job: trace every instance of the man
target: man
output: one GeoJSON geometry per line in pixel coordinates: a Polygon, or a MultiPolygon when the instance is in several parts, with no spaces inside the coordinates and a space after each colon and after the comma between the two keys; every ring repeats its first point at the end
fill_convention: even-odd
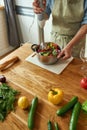
{"type": "Polygon", "coordinates": [[[43,0],[43,2],[44,8],[40,8],[39,2],[38,0],[34,0],[33,5],[34,12],[37,14],[42,13],[40,12],[45,11],[44,18],[44,19],[48,19],[51,13],[52,15],[52,27],[51,40],[56,43],[59,44],[62,49],[61,53],[57,56],[59,57],[63,56],[63,60],[64,59],[70,58],[72,54],[75,57],[79,57],[80,50],[83,45],[84,47],[85,40],[85,36],[87,32],[87,0],[43,0]]]}

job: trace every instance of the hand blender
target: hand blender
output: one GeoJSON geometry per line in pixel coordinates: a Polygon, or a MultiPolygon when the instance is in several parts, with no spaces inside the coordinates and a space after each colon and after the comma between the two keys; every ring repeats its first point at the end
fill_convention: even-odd
{"type": "MultiPolygon", "coordinates": [[[[37,15],[39,28],[40,30],[41,41],[40,46],[41,49],[45,49],[46,47],[46,43],[44,41],[44,27],[45,23],[44,14],[44,10],[42,13],[37,15]]],[[[40,6],[42,9],[43,7],[43,0],[39,0],[40,6]]]]}

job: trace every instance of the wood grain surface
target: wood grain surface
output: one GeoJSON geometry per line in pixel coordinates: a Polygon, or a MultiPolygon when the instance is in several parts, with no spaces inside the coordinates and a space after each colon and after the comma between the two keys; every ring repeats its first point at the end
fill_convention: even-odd
{"type": "MultiPolygon", "coordinates": [[[[78,96],[80,102],[83,103],[87,98],[87,90],[80,87],[80,81],[82,77],[81,69],[82,62],[78,59],[74,59],[63,72],[59,75],[52,73],[44,69],[30,63],[25,60],[32,52],[31,48],[31,44],[27,43],[25,44],[1,60],[4,62],[14,56],[18,56],[20,60],[17,62],[12,66],[5,70],[0,72],[0,74],[2,74],[6,76],[8,84],[13,88],[21,92],[19,96],[19,97],[25,95],[26,95],[29,101],[30,104],[32,100],[36,95],[38,97],[39,101],[35,117],[35,125],[34,130],[47,130],[47,122],[49,119],[53,122],[57,121],[59,125],[60,130],[68,130],[69,128],[69,124],[71,115],[71,111],[67,112],[63,117],[60,117],[56,116],[56,110],[57,110],[62,106],[68,102],[73,96],[78,96]],[[49,91],[52,87],[57,87],[62,89],[64,93],[64,97],[62,103],[58,105],[54,105],[47,101],[47,95],[49,91]]],[[[21,110],[16,104],[15,108],[15,112],[12,112],[9,114],[4,122],[0,122],[0,130],[29,130],[27,124],[28,114],[28,110],[21,110]]],[[[81,111],[77,126],[77,130],[87,130],[87,114],[83,114],[85,113],[82,111],[81,111]]]]}

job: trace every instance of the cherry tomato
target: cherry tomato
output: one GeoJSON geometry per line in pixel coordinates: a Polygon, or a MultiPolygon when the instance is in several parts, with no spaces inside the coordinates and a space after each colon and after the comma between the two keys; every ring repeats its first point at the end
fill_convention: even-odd
{"type": "Polygon", "coordinates": [[[86,78],[82,78],[80,83],[81,87],[87,89],[87,76],[86,78]]]}

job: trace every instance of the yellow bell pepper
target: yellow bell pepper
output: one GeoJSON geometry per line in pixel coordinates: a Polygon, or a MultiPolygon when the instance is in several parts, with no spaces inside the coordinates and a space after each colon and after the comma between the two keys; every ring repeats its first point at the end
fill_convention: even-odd
{"type": "Polygon", "coordinates": [[[49,101],[54,104],[56,105],[60,103],[61,103],[61,102],[63,99],[63,91],[61,89],[57,88],[54,88],[50,90],[48,94],[48,101],[49,101]]]}

